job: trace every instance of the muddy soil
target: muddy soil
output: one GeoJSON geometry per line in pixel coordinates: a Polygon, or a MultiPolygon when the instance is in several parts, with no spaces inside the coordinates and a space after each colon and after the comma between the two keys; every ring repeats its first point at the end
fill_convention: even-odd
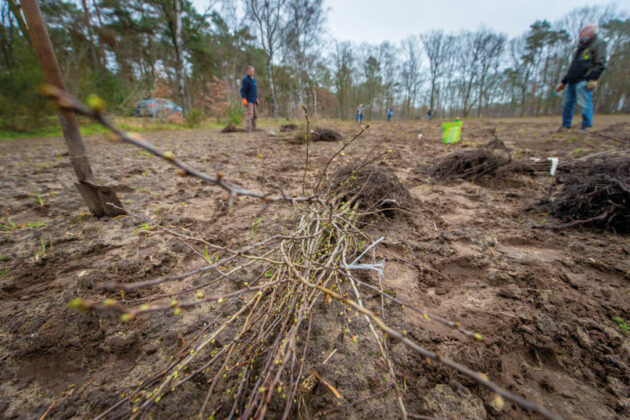
{"type": "MultiPolygon", "coordinates": [[[[473,120],[464,122],[462,143],[443,146],[439,121],[376,123],[335,164],[335,168],[362,160],[369,149],[393,151],[374,164],[394,171],[413,197],[403,210],[392,217],[377,217],[363,228],[371,238],[385,237],[375,256],[386,260],[384,287],[401,298],[422,305],[483,335],[483,342],[475,342],[390,303],[384,303],[386,321],[426,347],[465,364],[513,392],[544,405],[564,418],[609,419],[630,418],[630,335],[611,318],[630,320],[630,237],[585,228],[555,231],[543,227],[558,223],[536,204],[544,196],[553,178],[546,174],[504,174],[499,177],[437,183],[417,169],[421,166],[432,165],[451,152],[490,142],[492,127],[517,159],[557,157],[562,161],[621,147],[613,138],[630,141],[630,117],[598,117],[594,134],[551,134],[559,124],[558,119],[473,120]]],[[[144,229],[142,221],[130,216],[96,219],[89,215],[72,183],[74,176],[61,138],[0,142],[0,224],[0,285],[0,419],[52,418],[93,418],[118,400],[124,389],[157,370],[212,317],[213,309],[200,307],[181,316],[159,315],[124,324],[111,316],[79,313],[67,307],[72,297],[138,299],[160,291],[170,293],[185,284],[122,295],[97,289],[103,281],[131,282],[186,271],[203,263],[192,250],[172,236],[144,229]]],[[[127,210],[221,245],[236,246],[283,230],[296,215],[290,205],[269,207],[253,233],[252,223],[260,218],[261,201],[239,197],[231,216],[224,213],[225,193],[194,179],[181,177],[163,162],[126,145],[109,143],[103,136],[85,138],[98,183],[114,186],[127,210]]],[[[321,307],[314,325],[315,343],[308,355],[309,363],[350,402],[365,401],[340,406],[328,388],[318,385],[303,394],[303,418],[400,418],[393,392],[386,392],[385,371],[365,325],[358,327],[359,346],[343,339],[335,308],[321,307]],[[321,364],[335,348],[337,352],[326,365],[321,364]]],[[[146,134],[151,142],[210,174],[220,171],[228,178],[251,189],[265,190],[281,184],[287,192],[300,193],[305,146],[266,132],[221,134],[217,129],[146,134]]],[[[510,403],[497,411],[490,391],[440,365],[426,362],[401,344],[392,342],[390,349],[407,409],[412,414],[437,418],[496,419],[538,418],[510,403]]],[[[208,385],[193,382],[186,390],[168,397],[151,415],[155,418],[189,418],[196,415],[208,385]]],[[[311,143],[307,180],[312,188],[318,172],[340,143],[311,143]]],[[[356,124],[322,121],[317,124],[336,129],[348,138],[358,130],[356,124]]],[[[379,296],[365,294],[366,305],[378,312],[382,308],[379,296]]],[[[271,411],[268,418],[280,418],[282,411],[271,411]]],[[[376,281],[366,273],[365,281],[376,281]]]]}

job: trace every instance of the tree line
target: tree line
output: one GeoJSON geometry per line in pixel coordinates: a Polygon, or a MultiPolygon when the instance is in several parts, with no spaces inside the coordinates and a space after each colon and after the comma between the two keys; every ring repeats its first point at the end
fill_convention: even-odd
{"type": "MultiPolygon", "coordinates": [[[[40,6],[69,89],[81,98],[93,93],[100,95],[114,112],[130,115],[137,100],[150,97],[167,97],[182,105],[187,117],[203,115],[222,118],[241,111],[239,104],[239,85],[248,64],[256,67],[263,113],[279,117],[298,117],[302,103],[307,104],[318,117],[350,119],[361,102],[367,119],[382,119],[390,106],[399,118],[421,118],[430,108],[436,116],[495,117],[545,115],[560,112],[559,98],[547,99],[565,72],[577,42],[578,31],[585,23],[599,23],[601,36],[608,44],[608,67],[595,94],[596,113],[630,113],[630,18],[612,6],[575,9],[558,22],[535,21],[523,35],[511,38],[490,28],[450,33],[435,30],[411,35],[399,43],[359,44],[332,39],[326,28],[327,11],[322,0],[212,0],[204,10],[197,10],[189,0],[40,0],[40,6]]],[[[2,0],[0,8],[0,123],[3,129],[22,130],[49,120],[50,110],[35,95],[35,87],[43,83],[18,0],[2,0]]]]}

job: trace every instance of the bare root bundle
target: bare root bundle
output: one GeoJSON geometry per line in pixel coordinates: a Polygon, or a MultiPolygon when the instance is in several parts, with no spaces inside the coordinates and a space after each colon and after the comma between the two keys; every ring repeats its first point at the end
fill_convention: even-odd
{"type": "Polygon", "coordinates": [[[296,141],[299,143],[304,143],[308,140],[310,142],[331,142],[340,141],[344,138],[340,133],[334,130],[326,128],[316,127],[308,133],[308,138],[306,133],[302,133],[296,136],[296,141]]]}
{"type": "Polygon", "coordinates": [[[496,138],[487,144],[474,149],[451,154],[435,165],[430,171],[431,176],[439,180],[462,179],[472,180],[484,175],[494,175],[498,169],[508,165],[512,161],[510,153],[504,143],[500,140],[496,138]]]}
{"type": "MultiPolygon", "coordinates": [[[[347,173],[351,181],[361,181],[357,193],[348,196],[348,189],[329,189],[326,201],[319,199],[289,200],[297,210],[297,219],[290,235],[275,235],[237,249],[228,248],[161,226],[154,227],[183,241],[203,259],[203,265],[189,272],[132,283],[113,283],[101,285],[104,289],[132,291],[147,289],[153,294],[149,300],[122,301],[111,298],[98,302],[82,298],[73,299],[71,306],[82,310],[116,313],[123,322],[135,322],[140,318],[166,311],[178,316],[195,307],[203,307],[210,320],[152,375],[140,377],[134,386],[123,388],[120,401],[98,415],[97,419],[127,416],[133,419],[143,419],[165,406],[181,416],[182,407],[169,406],[169,398],[176,392],[189,392],[194,383],[204,394],[194,404],[199,418],[263,419],[269,412],[282,419],[295,417],[305,405],[305,398],[313,388],[314,381],[319,381],[337,396],[339,392],[316,372],[318,362],[306,357],[315,342],[313,331],[324,308],[339,304],[339,322],[345,334],[356,343],[354,329],[362,325],[369,330],[370,343],[377,349],[383,363],[379,368],[390,386],[376,395],[393,390],[401,417],[409,418],[396,377],[395,366],[389,355],[388,338],[398,341],[428,362],[439,362],[491,390],[499,407],[506,399],[551,419],[558,418],[546,409],[498,386],[487,377],[420,345],[409,337],[405,330],[398,330],[385,323],[383,305],[379,316],[367,306],[361,291],[366,288],[394,304],[397,311],[405,307],[422,314],[423,320],[437,322],[475,341],[484,341],[481,335],[463,328],[461,324],[435,315],[420,306],[391,296],[382,289],[356,279],[355,270],[369,270],[383,276],[383,263],[364,264],[360,261],[383,240],[373,241],[358,228],[359,206],[373,199],[379,202],[379,187],[394,185],[392,178],[363,166],[347,173]],[[217,253],[213,260],[194,248],[197,243],[217,253]],[[199,283],[180,283],[196,276],[199,283]],[[372,179],[385,181],[369,186],[372,179]],[[172,292],[167,286],[179,283],[172,292]],[[362,190],[372,192],[363,196],[362,190]]],[[[103,123],[109,124],[101,115],[78,108],[103,123]]],[[[152,146],[129,139],[129,143],[152,151],[152,146]]],[[[323,169],[316,192],[325,176],[330,160],[323,169]]],[[[359,135],[342,146],[336,156],[359,135]]],[[[186,167],[183,163],[167,158],[172,163],[186,167]]],[[[346,405],[352,406],[373,396],[346,405]]],[[[200,179],[210,178],[200,173],[200,179]]]]}
{"type": "Polygon", "coordinates": [[[233,123],[229,123],[228,125],[221,130],[221,133],[228,133],[243,132],[246,131],[242,128],[236,127],[233,123]]]}
{"type": "Polygon", "coordinates": [[[289,124],[284,124],[280,126],[280,132],[288,132],[296,130],[298,128],[297,124],[291,123],[287,123],[289,124]]]}
{"type": "Polygon", "coordinates": [[[410,194],[391,170],[371,166],[361,167],[361,165],[348,165],[338,169],[332,177],[331,193],[341,195],[343,202],[356,202],[358,208],[368,213],[375,212],[383,212],[388,215],[392,215],[392,210],[403,207],[410,198],[410,194]]]}
{"type": "Polygon", "coordinates": [[[551,228],[563,228],[581,225],[596,227],[613,231],[619,233],[630,233],[630,157],[620,156],[612,158],[599,156],[589,160],[575,162],[565,168],[570,173],[558,177],[550,189],[549,193],[551,214],[568,222],[558,226],[551,226],[551,228]]]}

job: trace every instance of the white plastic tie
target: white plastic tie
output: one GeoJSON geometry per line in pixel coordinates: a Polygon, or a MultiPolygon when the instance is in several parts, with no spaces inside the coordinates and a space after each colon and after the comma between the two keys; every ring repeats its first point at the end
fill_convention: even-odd
{"type": "Polygon", "coordinates": [[[554,176],[555,175],[559,160],[557,157],[548,157],[547,160],[551,162],[550,172],[549,170],[549,172],[551,176],[554,176]]]}
{"type": "Polygon", "coordinates": [[[364,250],[352,263],[346,266],[346,269],[351,270],[372,270],[378,273],[378,274],[381,279],[384,275],[385,259],[383,259],[377,263],[367,264],[357,264],[360,259],[371,249],[379,243],[385,239],[382,236],[381,238],[372,243],[369,247],[364,250]]]}

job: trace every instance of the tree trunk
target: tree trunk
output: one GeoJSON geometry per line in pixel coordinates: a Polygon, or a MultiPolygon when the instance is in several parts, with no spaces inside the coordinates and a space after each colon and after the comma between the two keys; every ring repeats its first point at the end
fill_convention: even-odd
{"type": "Polygon", "coordinates": [[[273,81],[272,64],[270,57],[267,61],[267,67],[266,65],[267,76],[269,88],[271,103],[271,115],[274,116],[276,115],[276,108],[277,110],[276,103],[275,90],[273,81]]]}
{"type": "Polygon", "coordinates": [[[434,106],[435,88],[435,84],[437,82],[433,79],[432,78],[431,87],[430,101],[430,105],[429,109],[434,113],[435,113],[434,106]]]}
{"type": "Polygon", "coordinates": [[[90,13],[87,4],[87,0],[82,0],[82,2],[84,13],[84,18],[85,22],[88,32],[88,37],[90,45],[89,46],[90,53],[94,71],[100,68],[95,48],[93,33],[91,24],[90,19],[90,13]]]}
{"type": "Polygon", "coordinates": [[[479,89],[479,95],[477,115],[479,117],[481,117],[482,111],[482,103],[484,91],[485,77],[484,75],[480,80],[479,89]]]}
{"type": "Polygon", "coordinates": [[[4,26],[0,25],[0,43],[3,55],[7,69],[11,69],[13,66],[13,59],[10,46],[7,41],[6,31],[4,26]]]}
{"type": "Polygon", "coordinates": [[[316,83],[313,83],[312,91],[313,95],[313,111],[314,115],[317,119],[318,116],[317,105],[317,88],[316,83]]]}
{"type": "MultiPolygon", "coordinates": [[[[99,7],[96,0],[93,0],[93,5],[96,16],[99,24],[99,28],[103,28],[103,23],[99,7]]],[[[101,43],[101,48],[99,48],[100,64],[101,62],[102,69],[106,70],[106,67],[104,67],[106,63],[105,46],[101,43]]],[[[100,37],[99,40],[100,42],[100,37]]]]}
{"type": "Polygon", "coordinates": [[[26,24],[24,20],[20,11],[20,7],[15,3],[15,0],[8,0],[9,7],[11,11],[16,19],[21,32],[29,44],[31,44],[31,38],[26,24]]]}
{"type": "Polygon", "coordinates": [[[471,77],[468,82],[466,87],[465,96],[464,94],[463,113],[463,117],[467,117],[470,110],[469,108],[470,108],[469,104],[471,92],[472,90],[473,78],[471,77]]]}
{"type": "Polygon", "coordinates": [[[187,116],[189,111],[189,105],[187,99],[185,88],[185,72],[183,58],[181,48],[181,17],[182,13],[181,4],[181,0],[174,0],[175,6],[175,28],[173,40],[176,54],[176,73],[179,95],[181,99],[184,116],[187,116]]]}
{"type": "Polygon", "coordinates": [[[93,0],[93,4],[100,27],[103,27],[103,23],[99,7],[98,8],[97,0],[93,0]]]}

